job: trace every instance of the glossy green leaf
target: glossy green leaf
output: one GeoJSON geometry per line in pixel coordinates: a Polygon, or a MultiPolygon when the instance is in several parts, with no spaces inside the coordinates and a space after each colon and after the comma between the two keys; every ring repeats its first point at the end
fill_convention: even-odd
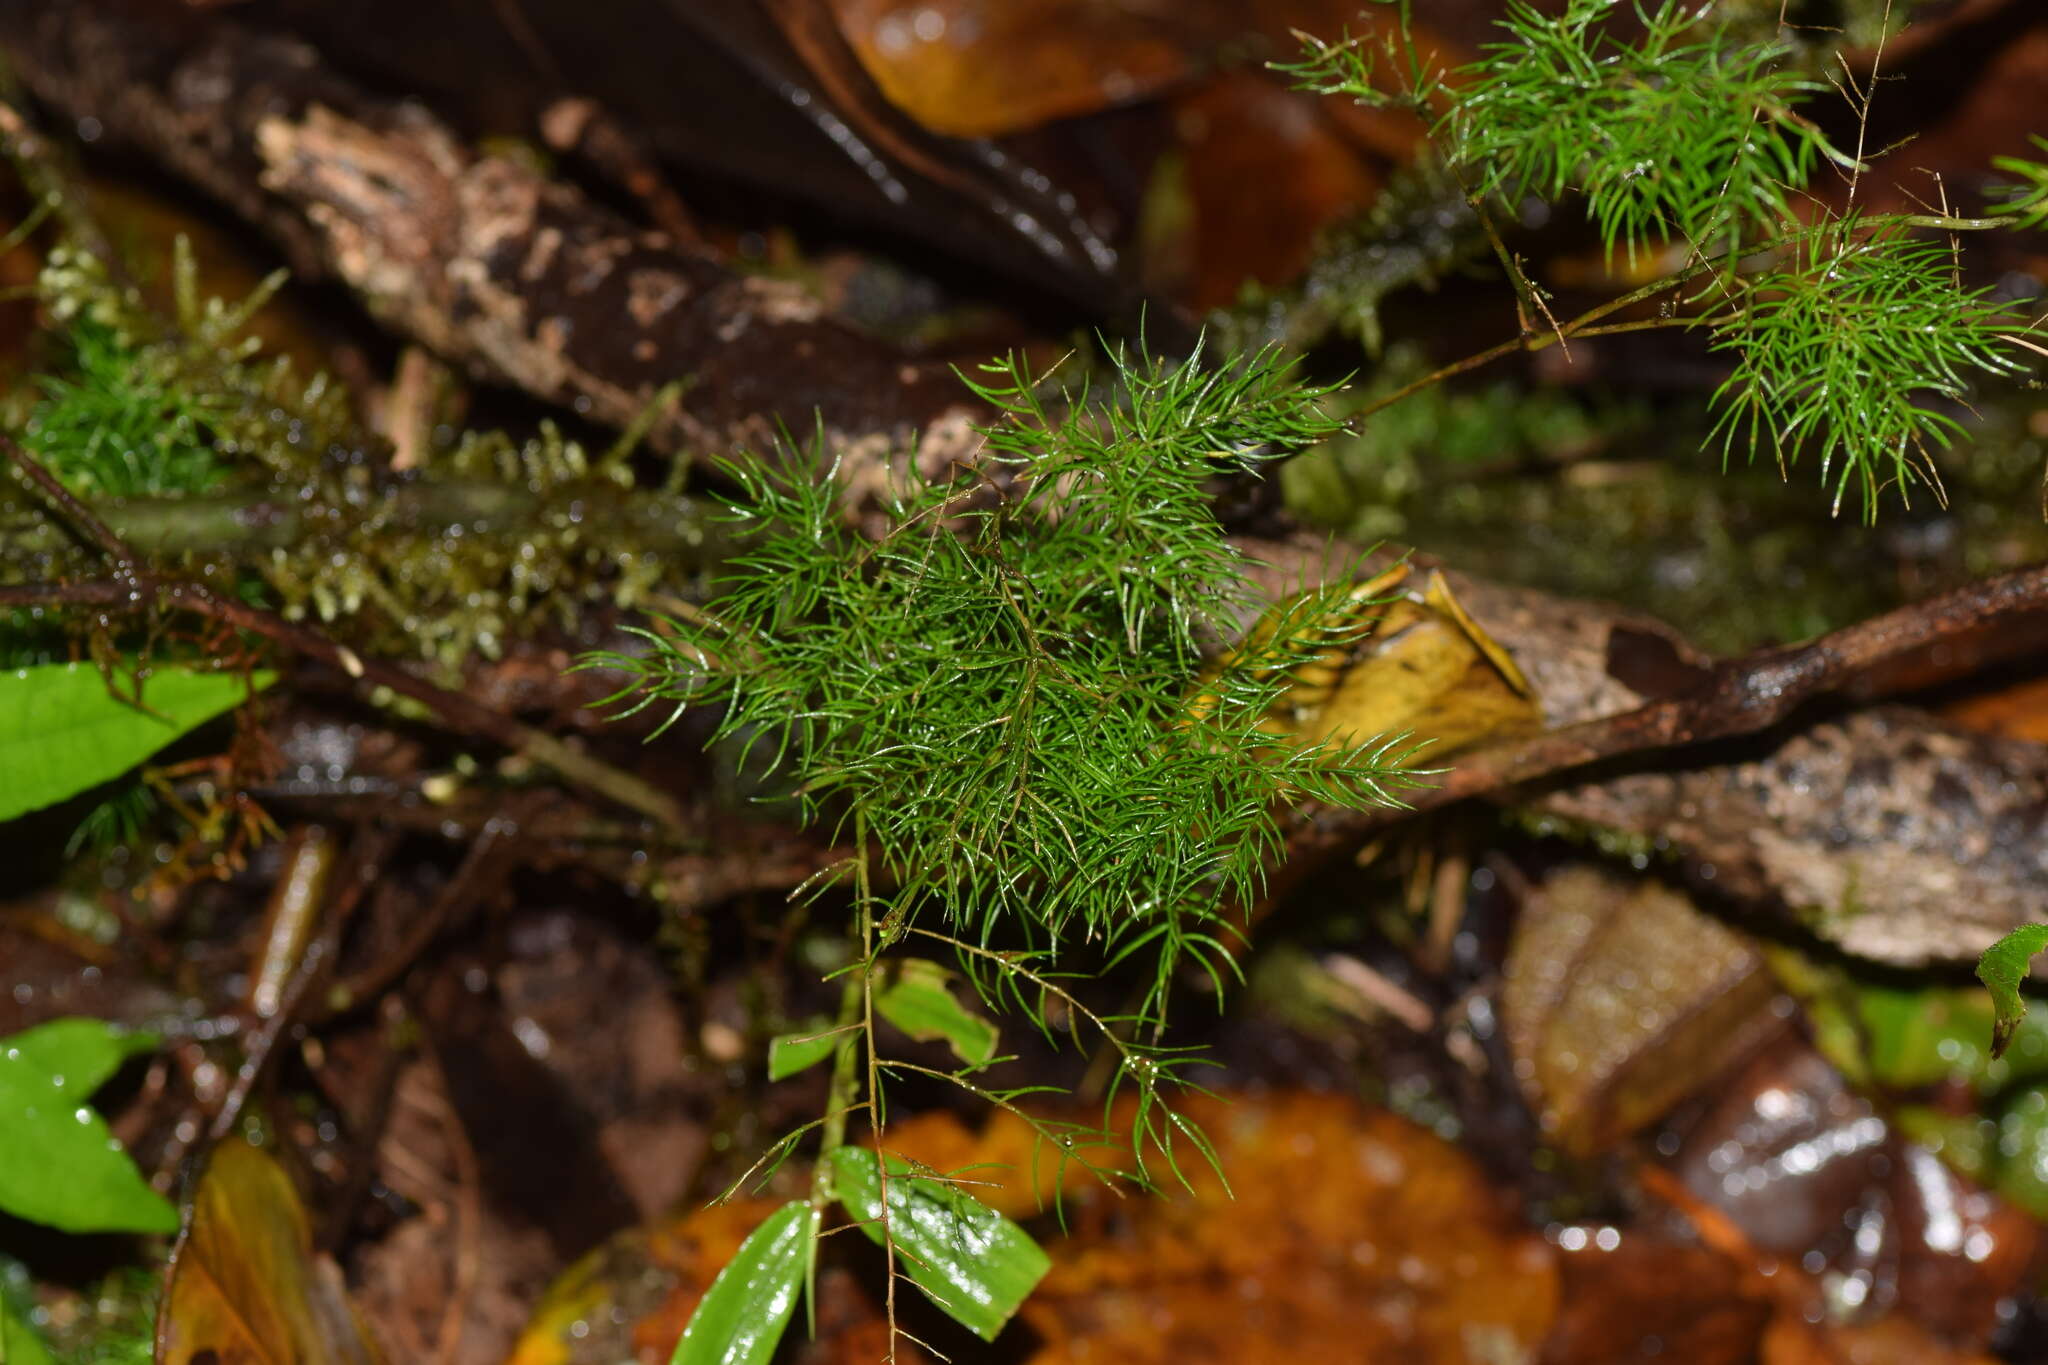
{"type": "Polygon", "coordinates": [[[118,1231],[173,1232],[178,1226],[177,1209],[151,1190],[87,1099],[128,1053],[155,1045],[140,1035],[123,1035],[98,1020],[62,1019],[0,1041],[0,1210],[70,1232],[118,1231]]]}
{"type": "MultiPolygon", "coordinates": [[[[993,1339],[1050,1267],[1046,1254],[1022,1228],[947,1182],[916,1174],[911,1164],[893,1156],[888,1158],[889,1237],[910,1277],[939,1307],[985,1340],[993,1339]]],[[[884,1242],[882,1182],[875,1152],[845,1145],[830,1154],[836,1197],[876,1243],[884,1242]]]]}
{"type": "Polygon", "coordinates": [[[771,1040],[768,1059],[769,1080],[775,1081],[794,1075],[832,1055],[838,1045],[851,1039],[848,1033],[829,1030],[822,1033],[792,1034],[779,1036],[771,1040]]]}
{"type": "Polygon", "coordinates": [[[65,1090],[87,1095],[97,1090],[131,1057],[155,1051],[162,1041],[154,1033],[124,1030],[97,1018],[67,1017],[53,1020],[0,1040],[0,1049],[25,1059],[54,1076],[63,1076],[65,1090]]]}
{"type": "Polygon", "coordinates": [[[916,1041],[946,1040],[960,1061],[977,1066],[986,1064],[995,1054],[999,1034],[993,1023],[963,1006],[949,988],[955,974],[929,960],[910,958],[891,963],[886,984],[874,997],[875,1008],[887,1021],[916,1041]]]}
{"type": "Polygon", "coordinates": [[[720,1272],[696,1308],[673,1354],[671,1365],[762,1365],[773,1356],[794,1308],[817,1225],[817,1212],[807,1202],[793,1201],[769,1216],[744,1242],[732,1260],[720,1272]]]}
{"type": "Polygon", "coordinates": [[[1801,1000],[1816,1047],[1857,1086],[1907,1090],[1945,1082],[1964,1082],[1981,1097],[1993,1097],[2015,1084],[2048,1076],[2048,1012],[2026,1014],[2013,1032],[2002,1057],[1993,1060],[1991,1046],[1995,1015],[1991,995],[1983,989],[1932,985],[1905,987],[1806,959],[1786,949],[1772,949],[1769,957],[1780,982],[1801,1000]]]}
{"type": "Polygon", "coordinates": [[[0,821],[58,802],[122,773],[206,721],[235,706],[275,677],[262,672],[247,680],[239,674],[198,671],[175,666],[156,666],[144,680],[141,707],[113,696],[97,668],[71,662],[0,672],[0,821]]]}
{"type": "Polygon", "coordinates": [[[1977,974],[1990,992],[1994,1008],[1991,1055],[1998,1057],[2004,1053],[2026,1012],[2026,1005],[2019,992],[2020,985],[2026,979],[2032,957],[2048,947],[2048,924],[2033,924],[2020,927],[2000,939],[1984,952],[1978,963],[1977,974]]]}

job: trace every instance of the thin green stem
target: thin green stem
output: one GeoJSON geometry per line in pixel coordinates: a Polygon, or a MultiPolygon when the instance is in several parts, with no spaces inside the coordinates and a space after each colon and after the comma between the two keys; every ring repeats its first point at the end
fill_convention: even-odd
{"type": "MultiPolygon", "coordinates": [[[[1781,249],[1804,238],[1805,229],[1698,260],[1684,268],[1597,305],[1546,332],[1523,334],[1448,364],[1370,402],[1351,415],[1346,425],[1355,426],[1373,415],[1418,392],[1483,367],[1516,352],[1533,353],[1575,338],[1692,325],[1699,320],[1694,316],[1659,317],[1600,327],[1594,325],[1618,312],[1679,288],[1707,273],[1730,266],[1737,261],[1781,249]]],[[[1964,218],[1926,214],[1901,214],[1863,220],[1861,226],[1871,233],[1889,228],[1914,228],[1945,231],[1980,231],[2012,227],[2009,218],[1964,218]]]]}
{"type": "MultiPolygon", "coordinates": [[[[877,1167],[880,1227],[888,1275],[885,1302],[888,1347],[885,1359],[893,1365],[897,1358],[896,1267],[897,1253],[891,1229],[888,1163],[882,1149],[885,1109],[881,1101],[879,1059],[877,1054],[873,986],[876,950],[875,915],[865,812],[856,808],[854,815],[854,866],[862,961],[857,975],[848,984],[848,998],[842,1005],[843,1013],[857,1005],[866,1062],[866,1102],[877,1167]]],[[[841,1077],[852,1072],[852,1048],[843,1048],[835,1068],[834,1101],[838,1102],[841,1077]]],[[[852,1102],[850,1095],[841,1109],[837,1146],[844,1141],[844,1114],[852,1102]]],[[[821,1151],[821,1161],[831,1147],[821,1151]]],[[[828,1142],[835,1135],[828,1131],[828,1142]]]]}

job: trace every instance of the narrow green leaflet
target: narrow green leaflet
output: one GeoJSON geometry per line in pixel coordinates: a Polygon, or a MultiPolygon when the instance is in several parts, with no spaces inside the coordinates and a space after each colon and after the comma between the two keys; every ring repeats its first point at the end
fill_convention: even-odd
{"type": "Polygon", "coordinates": [[[2018,989],[2027,976],[2031,959],[2048,947],[2048,924],[2023,925],[1995,942],[1980,958],[1976,971],[1991,995],[1994,1008],[1992,1054],[1995,1059],[2005,1052],[2026,1013],[2026,1005],[2018,989]]]}
{"type": "Polygon", "coordinates": [[[127,1231],[172,1233],[178,1226],[177,1210],[149,1187],[87,1099],[126,1055],[154,1044],[142,1035],[123,1035],[98,1020],[64,1019],[0,1040],[0,1210],[70,1232],[127,1231]]]}
{"type": "Polygon", "coordinates": [[[817,1224],[817,1211],[804,1201],[792,1201],[773,1213],[746,1240],[732,1259],[720,1272],[696,1308],[673,1354],[671,1365],[763,1365],[772,1357],[793,1312],[817,1224]]]}
{"type": "Polygon", "coordinates": [[[143,682],[142,709],[113,695],[97,669],[88,664],[47,664],[0,673],[0,821],[55,803],[117,776],[206,721],[226,711],[275,679],[272,673],[260,673],[246,680],[239,674],[198,671],[176,666],[156,666],[143,682]]]}
{"type": "Polygon", "coordinates": [[[946,1040],[960,1060],[972,1066],[984,1065],[995,1056],[999,1033],[993,1023],[963,1006],[949,989],[954,973],[929,960],[911,958],[890,964],[888,983],[874,998],[875,1011],[911,1038],[918,1041],[946,1040]]]}
{"type": "Polygon", "coordinates": [[[850,1041],[850,1035],[844,1032],[827,1029],[822,1032],[782,1035],[771,1040],[768,1061],[769,1080],[778,1081],[798,1073],[830,1056],[842,1042],[850,1041]]]}
{"type": "MultiPolygon", "coordinates": [[[[889,1238],[913,1281],[943,1310],[985,1340],[993,1340],[1050,1267],[1046,1254],[1020,1226],[943,1181],[915,1175],[910,1164],[894,1156],[888,1158],[889,1238]]],[[[829,1155],[838,1199],[875,1242],[883,1243],[881,1182],[875,1152],[843,1145],[829,1155]]]]}

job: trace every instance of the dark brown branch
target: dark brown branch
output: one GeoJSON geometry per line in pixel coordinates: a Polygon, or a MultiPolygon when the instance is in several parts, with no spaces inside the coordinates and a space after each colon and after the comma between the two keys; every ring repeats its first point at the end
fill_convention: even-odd
{"type": "MultiPolygon", "coordinates": [[[[1837,630],[1802,645],[1765,650],[1705,668],[1696,684],[1679,694],[1457,758],[1434,787],[1413,794],[1408,810],[1420,812],[1472,797],[1493,796],[1605,760],[1645,756],[1688,745],[1754,734],[1782,721],[1807,701],[1859,687],[1874,673],[1936,645],[1981,634],[1999,623],[2048,609],[2048,564],[1990,578],[1837,630]]],[[[1370,810],[1330,815],[1300,835],[1289,855],[1344,845],[1407,813],[1370,810]]]]}
{"type": "Polygon", "coordinates": [[[38,488],[63,515],[81,530],[113,560],[125,577],[136,574],[135,556],[128,546],[80,500],[76,497],[41,463],[28,455],[11,437],[0,433],[0,449],[23,475],[38,488]]]}
{"type": "Polygon", "coordinates": [[[1763,651],[1715,666],[1697,691],[1460,759],[1440,786],[1422,795],[1418,805],[1429,807],[1541,779],[1608,758],[1633,755],[1759,732],[1787,718],[1797,707],[1820,696],[1850,690],[1874,672],[1948,640],[1974,635],[2008,618],[2048,608],[2048,564],[1996,576],[1826,634],[1806,644],[1763,651]]]}
{"type": "MultiPolygon", "coordinates": [[[[1444,569],[1458,600],[1531,679],[1550,735],[1445,759],[1443,767],[1473,769],[1433,803],[1472,795],[1500,802],[1566,838],[1637,847],[1724,899],[1866,959],[1904,966],[1971,961],[1998,935],[2041,916],[2041,887],[2048,882],[2048,745],[1963,730],[1919,710],[1865,704],[1977,675],[1992,665],[2048,651],[2048,614],[2038,573],[2011,575],[1882,616],[1809,645],[1720,664],[1658,620],[1616,607],[1496,583],[1444,569]],[[1722,743],[1707,744],[1710,699],[1782,689],[1778,698],[1752,695],[1722,743]],[[1767,721],[1829,691],[1851,706],[1767,721]],[[1610,724],[1642,747],[1587,741],[1610,724]],[[1507,768],[1548,775],[1489,788],[1507,768]],[[1813,672],[1796,662],[1833,653],[1813,672]],[[1610,749],[1606,762],[1569,766],[1610,749]],[[1684,731],[1697,747],[1675,747],[1684,731]]],[[[1390,561],[1305,534],[1285,540],[1238,539],[1264,592],[1277,599],[1337,575],[1368,577],[1390,561]]],[[[1267,889],[1269,902],[1402,816],[1367,817],[1321,808],[1302,811],[1267,889]]]]}

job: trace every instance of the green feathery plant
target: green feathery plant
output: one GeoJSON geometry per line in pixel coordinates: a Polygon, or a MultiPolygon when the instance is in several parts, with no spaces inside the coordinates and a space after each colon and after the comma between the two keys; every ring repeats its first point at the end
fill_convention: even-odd
{"type": "Polygon", "coordinates": [[[89,497],[153,496],[205,492],[224,478],[227,468],[213,447],[210,421],[221,402],[183,383],[107,324],[83,317],[69,330],[70,360],[39,380],[44,395],[30,415],[25,434],[50,454],[49,468],[81,495],[89,497]]]}
{"type": "Polygon", "coordinates": [[[1865,508],[1874,508],[1883,484],[1905,488],[1917,480],[1941,488],[1929,447],[1945,447],[1964,429],[1957,417],[1927,400],[1939,398],[1962,409],[1974,379],[2016,374],[2024,368],[2004,346],[2014,329],[2008,311],[1987,299],[1988,290],[1958,287],[1952,250],[1941,243],[1908,237],[1896,223],[1864,231],[1853,218],[1816,226],[1789,243],[1782,263],[1749,276],[1727,304],[1710,313],[1711,348],[1731,353],[1735,367],[1714,396],[1718,409],[1713,432],[1726,455],[1771,446],[1782,468],[1803,451],[1817,451],[1823,480],[1834,477],[1837,506],[1855,481],[1865,508]]]}
{"type": "MultiPolygon", "coordinates": [[[[842,1190],[846,1115],[858,1108],[879,1137],[887,1077],[938,1072],[882,1055],[872,1022],[892,1001],[881,953],[907,940],[954,956],[989,1008],[1020,1010],[1051,1037],[1053,1012],[1109,1045],[1117,1065],[1108,1091],[1136,1096],[1128,1141],[1136,1179],[1207,1143],[1169,1104],[1196,1056],[1159,1042],[1179,966],[1195,963],[1219,993],[1234,966],[1226,941],[1281,846],[1275,803],[1302,797],[1342,806],[1388,803],[1415,780],[1412,747],[1393,737],[1351,744],[1289,742],[1260,728],[1291,667],[1350,638],[1358,618],[1346,583],[1302,595],[1251,645],[1215,664],[1204,660],[1263,604],[1213,514],[1207,485],[1218,473],[1248,471],[1332,433],[1321,389],[1296,383],[1272,351],[1220,369],[1119,356],[1120,393],[1105,401],[1080,388],[1046,392],[1014,361],[990,365],[972,387],[995,411],[973,476],[908,482],[887,500],[885,533],[863,537],[834,476],[816,477],[800,457],[732,463],[730,517],[752,538],[704,609],[642,633],[648,652],[587,660],[626,672],[635,704],[722,705],[716,738],[737,737],[791,778],[805,818],[831,822],[852,853],[822,881],[851,881],[861,946],[835,1030],[778,1045],[799,1059],[840,1057],[819,1160],[820,1192],[842,1190]],[[1115,1015],[1095,1012],[1065,975],[1081,963],[1146,963],[1139,1005],[1115,1015]]],[[[986,1102],[1014,1110],[1018,1096],[975,1079],[989,1058],[947,1076],[986,1102]]],[[[1062,1160],[1079,1159],[1091,1136],[1033,1118],[1062,1160]]],[[[769,1154],[777,1165],[803,1129],[769,1154]]]]}
{"type": "Polygon", "coordinates": [[[1655,239],[1676,235],[1708,254],[1736,249],[1750,233],[1770,232],[1792,219],[1791,194],[1810,177],[1817,156],[1850,165],[1794,107],[1826,86],[1786,64],[1790,49],[1780,44],[1735,47],[1697,23],[1699,7],[1668,2],[1643,17],[1644,32],[1631,43],[1607,27],[1617,6],[1610,0],[1575,0],[1555,18],[1512,0],[1502,25],[1509,40],[1488,46],[1486,58],[1465,70],[1436,129],[1480,196],[1514,192],[1555,200],[1572,191],[1581,195],[1609,253],[1621,246],[1630,258],[1655,239]]]}
{"type": "MultiPolygon", "coordinates": [[[[1210,1152],[1169,1103],[1195,1058],[1161,1042],[1171,989],[1190,963],[1220,992],[1232,969],[1230,912],[1252,900],[1279,845],[1276,804],[1298,796],[1341,805],[1396,801],[1416,755],[1396,737],[1346,746],[1293,744],[1260,726],[1296,664],[1346,639],[1343,588],[1305,594],[1233,652],[1227,647],[1259,603],[1210,510],[1204,482],[1329,437],[1343,424],[1267,350],[1216,370],[1121,357],[1117,399],[1040,388],[1015,362],[993,366],[972,387],[997,412],[972,475],[907,480],[884,501],[885,531],[864,537],[834,475],[815,477],[801,457],[731,464],[731,517],[750,540],[710,603],[643,633],[647,651],[586,660],[625,672],[631,707],[721,705],[716,737],[738,740],[788,777],[805,819],[830,823],[850,854],[805,890],[850,882],[858,943],[834,1027],[776,1041],[771,1077],[834,1059],[826,1114],[776,1143],[748,1177],[778,1167],[812,1131],[821,1135],[812,1195],[768,1219],[706,1297],[675,1356],[685,1362],[765,1360],[793,1308],[825,1204],[837,1199],[946,1310],[987,1336],[1028,1291],[1044,1259],[1021,1233],[933,1173],[880,1156],[885,1081],[910,1074],[947,1080],[1012,1113],[1023,1093],[988,1086],[994,1043],[935,962],[908,976],[883,961],[892,947],[949,950],[987,1008],[1019,1010],[1054,1038],[1053,1015],[1108,1046],[1117,1089],[1138,1099],[1127,1140],[1140,1182],[1180,1144],[1210,1152]],[[1075,978],[1142,961],[1145,984],[1130,1012],[1094,1013],[1075,978]],[[876,1018],[951,1044],[964,1065],[949,1073],[884,1054],[876,1018]],[[853,1113],[865,1114],[875,1151],[847,1141],[853,1113]]],[[[2016,373],[2028,328],[1960,279],[1953,247],[1925,237],[2048,219],[2048,168],[2016,158],[1999,163],[2022,184],[1983,217],[1856,212],[1863,157],[1833,146],[1801,107],[1827,88],[1781,43],[1747,44],[1672,0],[1615,27],[1616,0],[1571,0],[1556,17],[1514,0],[1500,41],[1461,71],[1437,72],[1410,39],[1407,0],[1377,0],[1399,14],[1387,41],[1316,42],[1288,70],[1302,87],[1424,115],[1440,162],[1477,215],[1520,305],[1521,336],[1364,404],[1353,424],[1406,395],[1516,351],[1659,326],[1697,328],[1734,362],[1712,428],[1727,457],[1769,449],[1782,469],[1815,452],[1838,505],[1853,485],[1871,516],[1882,490],[1936,482],[1929,449],[1950,442],[1974,381],[2016,373]],[[1610,256],[1680,261],[1667,277],[1562,322],[1502,238],[1504,204],[1578,196],[1610,256]],[[1826,165],[1849,177],[1845,211],[1829,215],[1808,183],[1826,165]]],[[[1033,1118],[1062,1161],[1083,1159],[1095,1132],[1033,1118]]],[[[1844,90],[1865,116],[1870,94],[1849,75],[1844,90]]]]}
{"type": "MultiPolygon", "coordinates": [[[[1833,146],[1800,107],[1829,86],[1800,71],[1787,44],[1739,45],[1698,8],[1671,1],[1634,12],[1640,31],[1632,40],[1616,27],[1617,0],[1573,0],[1554,17],[1516,0],[1503,24],[1509,40],[1488,47],[1480,60],[1450,73],[1431,68],[1410,39],[1407,0],[1374,0],[1398,10],[1387,37],[1308,40],[1302,61],[1278,64],[1301,88],[1414,111],[1428,119],[1438,154],[1460,176],[1521,304],[1523,335],[1416,381],[1386,402],[1506,355],[1597,335],[1671,327],[1701,329],[1734,366],[1717,394],[1714,433],[1726,457],[1769,452],[1783,471],[1815,451],[1838,510],[1852,486],[1871,520],[1886,488],[1905,498],[1917,482],[1941,494],[1932,454],[1951,443],[1974,383],[2018,374],[2034,326],[1961,282],[1956,250],[1924,235],[2039,226],[2048,216],[2048,166],[2009,156],[1995,163],[2020,183],[1982,216],[1858,213],[1854,196],[1867,161],[1833,146]],[[1681,264],[1673,273],[1574,318],[1559,321],[1493,226],[1504,204],[1526,197],[1581,200],[1608,253],[1636,259],[1675,249],[1681,264]],[[1809,181],[1823,163],[1847,177],[1846,210],[1833,214],[1811,194],[1809,181]]],[[[1845,66],[1837,84],[1861,120],[1867,117],[1876,73],[1861,81],[1845,66]]]]}
{"type": "Polygon", "coordinates": [[[984,429],[983,470],[968,484],[914,480],[887,507],[889,531],[873,541],[859,535],[836,480],[757,460],[728,466],[738,491],[729,515],[759,541],[733,561],[721,594],[692,620],[667,619],[646,657],[600,656],[632,675],[640,700],[725,706],[718,737],[742,736],[796,778],[805,815],[859,828],[890,891],[878,897],[890,937],[924,904],[938,905],[953,929],[983,944],[1017,931],[1048,951],[1080,938],[1116,955],[1155,948],[1158,968],[1147,1008],[1163,1008],[1169,973],[1186,956],[1215,971],[1228,956],[1216,934],[1222,907],[1252,898],[1279,839],[1271,803],[1292,794],[1345,805],[1387,799],[1406,771],[1387,744],[1284,746],[1257,729],[1292,657],[1328,647],[1342,587],[1304,597],[1264,652],[1219,671],[1199,706],[1188,701],[1207,643],[1226,639],[1259,604],[1243,563],[1213,518],[1205,482],[1317,441],[1337,427],[1317,406],[1325,391],[1295,384],[1270,352],[1222,372],[1142,360],[1122,362],[1125,402],[1093,403],[1086,392],[1060,392],[1054,404],[1013,361],[994,365],[974,390],[1003,415],[984,429]]]}

